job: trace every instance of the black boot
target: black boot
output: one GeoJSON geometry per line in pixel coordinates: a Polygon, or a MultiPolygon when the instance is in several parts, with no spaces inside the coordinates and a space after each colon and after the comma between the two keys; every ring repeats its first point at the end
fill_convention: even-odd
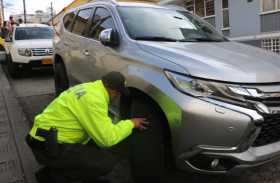
{"type": "Polygon", "coordinates": [[[49,168],[45,167],[42,168],[38,171],[36,172],[35,176],[37,180],[38,183],[48,183],[52,182],[51,178],[49,172],[50,174],[49,168]]]}
{"type": "Polygon", "coordinates": [[[71,181],[67,179],[68,178],[61,173],[63,172],[58,171],[58,170],[47,167],[43,167],[45,168],[40,169],[35,175],[38,182],[39,183],[76,183],[76,181],[71,181]]]}

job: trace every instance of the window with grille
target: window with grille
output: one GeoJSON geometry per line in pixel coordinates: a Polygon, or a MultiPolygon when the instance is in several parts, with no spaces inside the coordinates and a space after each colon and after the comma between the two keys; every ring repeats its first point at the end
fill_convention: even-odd
{"type": "Polygon", "coordinates": [[[204,5],[204,0],[195,0],[195,14],[201,17],[204,17],[205,15],[205,5],[204,7],[205,3],[204,5]]]}
{"type": "Polygon", "coordinates": [[[189,11],[201,17],[215,16],[215,11],[214,0],[185,0],[185,8],[189,11]]]}
{"type": "Polygon", "coordinates": [[[228,28],[230,27],[229,20],[229,11],[228,0],[222,0],[222,7],[223,21],[223,28],[228,28]]]}
{"type": "Polygon", "coordinates": [[[263,0],[261,1],[262,5],[262,12],[266,12],[271,11],[280,10],[280,0],[263,0]]]}
{"type": "Polygon", "coordinates": [[[216,15],[215,14],[214,0],[205,0],[205,12],[206,16],[216,15]]]}
{"type": "Polygon", "coordinates": [[[272,51],[277,53],[280,54],[280,37],[278,38],[274,38],[266,39],[262,40],[262,47],[263,49],[272,51]]]}
{"type": "Polygon", "coordinates": [[[185,7],[189,12],[194,13],[194,0],[186,0],[185,3],[185,7]]]}

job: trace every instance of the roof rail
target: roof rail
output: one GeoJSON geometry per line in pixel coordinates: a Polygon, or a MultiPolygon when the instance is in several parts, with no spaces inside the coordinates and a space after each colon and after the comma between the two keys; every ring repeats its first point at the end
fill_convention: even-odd
{"type": "Polygon", "coordinates": [[[115,0],[90,0],[88,1],[93,3],[94,2],[105,2],[113,4],[117,4],[117,1],[115,0]]]}

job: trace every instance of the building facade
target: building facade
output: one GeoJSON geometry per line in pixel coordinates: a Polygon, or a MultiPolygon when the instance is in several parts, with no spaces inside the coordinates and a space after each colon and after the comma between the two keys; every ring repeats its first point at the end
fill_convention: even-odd
{"type": "MultiPolygon", "coordinates": [[[[188,10],[199,16],[200,16],[214,26],[217,30],[221,32],[232,40],[243,42],[252,45],[276,52],[276,53],[280,54],[280,0],[183,0],[181,1],[175,1],[175,4],[183,6],[188,10]]],[[[170,5],[174,3],[174,1],[170,1],[170,5]]]]}
{"type": "MultiPolygon", "coordinates": [[[[42,11],[40,10],[37,11],[33,14],[26,14],[26,23],[39,23],[48,24],[49,20],[51,20],[51,13],[42,11]]],[[[18,21],[20,19],[24,20],[24,14],[15,14],[17,15],[13,15],[15,21],[18,21]]]]}

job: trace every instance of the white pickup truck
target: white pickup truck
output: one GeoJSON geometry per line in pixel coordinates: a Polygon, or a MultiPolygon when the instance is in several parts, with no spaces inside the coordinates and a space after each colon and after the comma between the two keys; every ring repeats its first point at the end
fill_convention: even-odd
{"type": "Polygon", "coordinates": [[[5,46],[7,54],[7,65],[8,71],[12,77],[19,77],[24,67],[27,66],[31,67],[36,66],[51,66],[52,62],[53,48],[53,29],[49,26],[41,24],[22,24],[22,25],[15,27],[12,36],[11,40],[6,40],[5,46]]]}

